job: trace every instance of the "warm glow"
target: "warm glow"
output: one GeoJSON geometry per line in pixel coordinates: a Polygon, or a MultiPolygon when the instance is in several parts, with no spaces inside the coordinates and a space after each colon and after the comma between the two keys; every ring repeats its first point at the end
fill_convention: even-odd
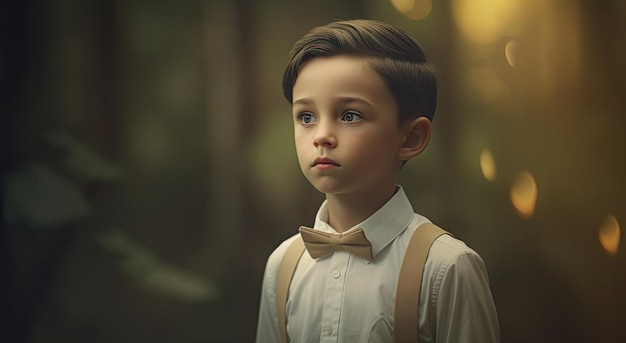
{"type": "Polygon", "coordinates": [[[516,67],[516,56],[518,47],[518,43],[517,42],[512,40],[507,43],[505,47],[505,56],[508,63],[511,67],[516,67]]]}
{"type": "Polygon", "coordinates": [[[391,0],[391,2],[396,9],[401,13],[410,19],[417,20],[425,19],[424,18],[429,15],[432,9],[432,4],[431,0],[391,0]]]}
{"type": "Polygon", "coordinates": [[[401,13],[404,14],[408,12],[413,8],[415,4],[415,0],[391,0],[391,2],[396,9],[401,13]]]}
{"type": "Polygon", "coordinates": [[[494,181],[496,177],[496,168],[493,156],[489,149],[482,149],[480,156],[480,165],[482,173],[486,180],[490,181],[494,181]]]}
{"type": "Polygon", "coordinates": [[[509,35],[514,34],[520,31],[521,21],[520,15],[521,9],[518,0],[455,0],[453,3],[453,14],[456,24],[466,37],[475,42],[485,44],[489,44],[493,43],[502,35],[509,35]]]}
{"type": "Polygon", "coordinates": [[[511,191],[510,195],[513,206],[521,217],[527,219],[531,218],[534,212],[536,203],[538,190],[537,189],[537,185],[533,176],[528,171],[522,171],[516,177],[511,187],[511,191]]]}
{"type": "Polygon", "coordinates": [[[599,231],[599,240],[602,246],[605,250],[608,255],[613,256],[617,254],[619,246],[620,240],[621,231],[616,217],[612,215],[608,215],[604,221],[601,225],[599,231]]]}
{"type": "Polygon", "coordinates": [[[498,75],[492,69],[482,68],[473,68],[468,71],[465,77],[465,86],[468,93],[473,100],[484,103],[493,103],[498,101],[503,94],[505,86],[498,75]]]}

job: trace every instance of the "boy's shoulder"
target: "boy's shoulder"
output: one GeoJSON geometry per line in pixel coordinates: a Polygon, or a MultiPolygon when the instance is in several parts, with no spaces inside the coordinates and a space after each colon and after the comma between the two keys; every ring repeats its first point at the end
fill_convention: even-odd
{"type": "MultiPolygon", "coordinates": [[[[478,253],[471,248],[462,240],[455,236],[453,230],[448,230],[448,228],[441,226],[441,229],[445,230],[448,234],[441,235],[433,242],[428,255],[428,260],[436,260],[443,261],[457,258],[464,255],[474,255],[478,256],[478,253]]],[[[414,220],[411,224],[412,228],[413,229],[406,233],[411,236],[417,232],[423,224],[429,223],[437,225],[426,218],[418,214],[414,214],[414,220]]]]}
{"type": "Polygon", "coordinates": [[[433,244],[431,248],[430,255],[442,259],[447,259],[456,258],[461,255],[478,255],[478,253],[467,245],[465,242],[451,234],[447,234],[439,237],[433,244]]]}
{"type": "Polygon", "coordinates": [[[272,252],[268,258],[266,266],[266,274],[271,275],[276,275],[279,267],[284,256],[286,252],[289,247],[301,234],[297,233],[286,239],[272,252]]]}
{"type": "Polygon", "coordinates": [[[434,241],[429,252],[424,268],[424,278],[428,278],[437,283],[441,282],[444,278],[454,278],[467,280],[474,279],[476,274],[482,274],[486,275],[486,266],[481,256],[463,241],[451,235],[446,234],[439,237],[434,241]]]}
{"type": "Polygon", "coordinates": [[[440,236],[433,242],[428,257],[436,259],[443,260],[455,258],[460,255],[470,254],[471,255],[479,255],[462,240],[454,235],[454,230],[450,230],[444,226],[440,226],[419,213],[414,213],[412,221],[409,225],[406,232],[400,235],[407,235],[403,238],[408,241],[420,228],[423,224],[432,224],[439,227],[448,233],[440,236]]]}

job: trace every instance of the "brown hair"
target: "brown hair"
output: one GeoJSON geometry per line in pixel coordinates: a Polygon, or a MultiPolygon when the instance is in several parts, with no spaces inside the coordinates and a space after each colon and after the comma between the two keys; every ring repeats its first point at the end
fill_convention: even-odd
{"type": "Polygon", "coordinates": [[[362,56],[366,58],[371,68],[380,75],[395,98],[398,106],[398,122],[402,123],[407,119],[423,116],[432,121],[436,107],[437,84],[434,66],[426,61],[424,53],[418,42],[409,36],[401,29],[379,21],[371,20],[334,21],[326,25],[315,27],[294,44],[289,54],[289,61],[283,76],[283,93],[288,102],[293,103],[293,88],[300,69],[305,62],[316,57],[325,57],[343,54],[362,56]]]}

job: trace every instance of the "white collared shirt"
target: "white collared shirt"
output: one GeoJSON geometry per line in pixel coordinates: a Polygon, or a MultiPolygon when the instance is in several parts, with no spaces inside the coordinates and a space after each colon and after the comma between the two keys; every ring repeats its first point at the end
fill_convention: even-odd
{"type": "MultiPolygon", "coordinates": [[[[305,251],[300,260],[291,283],[286,308],[287,332],[291,342],[303,343],[308,342],[393,342],[395,295],[399,271],[409,240],[418,226],[429,221],[425,217],[415,214],[403,190],[400,186],[394,196],[381,208],[366,220],[351,229],[361,228],[372,245],[374,260],[370,261],[340,250],[315,260],[305,251]]],[[[419,305],[419,337],[421,342],[475,342],[486,343],[499,341],[499,328],[496,310],[489,287],[486,268],[480,256],[461,241],[448,235],[443,235],[433,243],[425,265],[419,305]]],[[[285,251],[297,235],[282,243],[269,257],[264,275],[256,339],[257,343],[281,342],[276,311],[276,275],[285,251]]],[[[328,212],[325,201],[316,215],[314,229],[326,232],[337,233],[327,222],[328,212]]]]}

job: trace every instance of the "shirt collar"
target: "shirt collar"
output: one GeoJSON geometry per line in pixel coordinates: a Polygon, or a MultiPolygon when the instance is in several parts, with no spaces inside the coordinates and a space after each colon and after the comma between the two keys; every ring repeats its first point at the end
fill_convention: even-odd
{"type": "MultiPolygon", "coordinates": [[[[399,235],[410,223],[413,217],[413,209],[402,187],[397,185],[397,190],[390,200],[377,211],[364,221],[347,230],[350,231],[359,228],[363,229],[365,235],[372,245],[372,252],[374,257],[399,235]]],[[[326,232],[335,233],[337,231],[328,224],[328,213],[327,202],[324,200],[316,216],[314,229],[326,232]]]]}

